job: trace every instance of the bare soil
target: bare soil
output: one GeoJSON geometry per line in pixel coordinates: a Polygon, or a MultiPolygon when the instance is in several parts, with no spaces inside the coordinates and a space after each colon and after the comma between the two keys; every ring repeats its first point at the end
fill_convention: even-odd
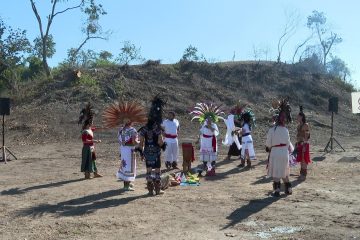
{"type": "MultiPolygon", "coordinates": [[[[138,161],[138,176],[136,180],[136,192],[125,192],[121,191],[122,183],[116,180],[115,175],[118,165],[118,157],[117,143],[110,138],[97,145],[98,155],[98,167],[105,177],[83,181],[83,175],[79,172],[81,141],[75,141],[18,146],[11,147],[19,159],[0,165],[0,239],[149,239],[312,239],[360,239],[360,137],[341,137],[339,139],[347,151],[323,155],[321,144],[312,147],[312,157],[314,161],[309,168],[309,175],[305,182],[298,181],[299,168],[293,168],[291,177],[294,187],[294,195],[275,198],[270,195],[272,187],[271,180],[266,177],[266,153],[260,148],[257,152],[258,160],[253,163],[254,168],[250,170],[238,169],[238,159],[224,160],[227,149],[223,148],[219,158],[216,177],[202,178],[200,187],[172,187],[162,196],[149,197],[145,188],[145,165],[138,161]]],[[[323,137],[325,144],[328,138],[323,137]]],[[[102,138],[102,132],[97,135],[102,138]]],[[[264,139],[257,139],[258,143],[264,139]]]]}

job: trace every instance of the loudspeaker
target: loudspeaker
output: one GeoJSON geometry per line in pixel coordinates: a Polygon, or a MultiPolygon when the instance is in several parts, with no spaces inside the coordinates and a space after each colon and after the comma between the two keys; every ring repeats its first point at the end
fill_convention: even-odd
{"type": "Polygon", "coordinates": [[[8,98],[0,98],[0,115],[10,115],[10,99],[8,98]]]}
{"type": "Polygon", "coordinates": [[[330,99],[329,97],[329,102],[328,111],[331,112],[338,113],[338,97],[331,97],[330,99]]]}

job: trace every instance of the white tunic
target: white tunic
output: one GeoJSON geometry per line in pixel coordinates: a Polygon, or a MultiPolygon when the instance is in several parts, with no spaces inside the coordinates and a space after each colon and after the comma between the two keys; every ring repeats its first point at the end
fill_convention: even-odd
{"type": "Polygon", "coordinates": [[[200,130],[200,160],[205,162],[212,161],[216,161],[217,157],[217,150],[218,146],[216,141],[215,146],[213,146],[213,138],[219,135],[219,131],[217,125],[214,123],[212,123],[212,128],[216,129],[213,131],[206,127],[206,124],[203,125],[200,130]]]}
{"type": "MultiPolygon", "coordinates": [[[[162,126],[164,129],[165,134],[174,135],[178,136],[178,129],[180,125],[178,120],[176,119],[175,119],[172,121],[167,119],[163,121],[162,126]]],[[[178,141],[178,139],[176,138],[166,138],[165,136],[165,142],[170,143],[177,143],[178,141]]]]}
{"type": "Polygon", "coordinates": [[[275,178],[284,178],[290,175],[289,163],[289,152],[290,138],[288,130],[286,127],[278,126],[274,126],[269,130],[267,135],[266,146],[271,149],[269,159],[268,172],[268,176],[275,178]],[[280,147],[277,145],[282,145],[282,144],[286,145],[280,147]]]}
{"type": "Polygon", "coordinates": [[[177,136],[178,134],[178,129],[180,125],[178,120],[174,119],[173,121],[167,119],[163,121],[162,126],[164,128],[165,136],[165,140],[164,140],[167,144],[167,146],[164,154],[165,156],[165,161],[170,162],[177,162],[178,160],[179,149],[178,142],[178,138],[172,138],[166,137],[166,134],[177,136]]]}

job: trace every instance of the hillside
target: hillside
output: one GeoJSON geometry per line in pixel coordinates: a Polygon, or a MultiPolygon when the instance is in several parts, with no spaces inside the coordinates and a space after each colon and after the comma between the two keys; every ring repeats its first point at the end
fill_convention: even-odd
{"type": "MultiPolygon", "coordinates": [[[[304,106],[306,113],[314,131],[313,140],[315,144],[325,145],[324,136],[330,133],[330,115],[327,111],[329,97],[334,96],[339,97],[339,113],[335,118],[336,134],[340,136],[356,135],[360,133],[360,127],[357,123],[357,117],[351,114],[350,87],[338,80],[325,75],[308,71],[304,66],[253,62],[236,62],[209,64],[203,63],[186,62],[170,65],[162,65],[155,61],[150,61],[143,65],[126,67],[110,66],[87,70],[81,70],[81,77],[77,78],[72,69],[55,69],[54,74],[54,81],[50,82],[37,81],[21,86],[19,93],[12,97],[12,114],[7,119],[8,134],[12,144],[29,144],[46,142],[78,140],[79,128],[76,123],[80,109],[86,102],[91,101],[97,110],[98,116],[94,123],[99,125],[101,120],[101,112],[105,105],[119,98],[130,100],[137,99],[145,105],[154,95],[161,93],[168,101],[167,110],[173,110],[177,112],[183,126],[183,131],[187,132],[194,137],[198,125],[190,122],[188,112],[196,102],[204,101],[222,104],[225,111],[229,110],[237,101],[246,102],[252,106],[257,118],[257,127],[255,131],[255,136],[261,145],[269,124],[269,111],[271,99],[278,96],[290,96],[294,114],[296,115],[300,104],[304,106]]],[[[114,137],[113,133],[109,132],[102,133],[102,137],[114,137]]],[[[291,129],[294,130],[296,124],[292,124],[291,129]]]]}

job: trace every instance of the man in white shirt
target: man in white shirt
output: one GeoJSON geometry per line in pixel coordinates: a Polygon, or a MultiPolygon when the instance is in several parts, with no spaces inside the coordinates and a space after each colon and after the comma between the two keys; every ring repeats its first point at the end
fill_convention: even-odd
{"type": "Polygon", "coordinates": [[[162,126],[164,133],[165,143],[166,141],[167,145],[165,152],[165,164],[168,169],[172,168],[177,169],[178,155],[179,151],[178,142],[178,134],[180,127],[179,122],[175,117],[175,112],[170,112],[168,113],[168,117],[167,119],[163,121],[162,126]]]}

